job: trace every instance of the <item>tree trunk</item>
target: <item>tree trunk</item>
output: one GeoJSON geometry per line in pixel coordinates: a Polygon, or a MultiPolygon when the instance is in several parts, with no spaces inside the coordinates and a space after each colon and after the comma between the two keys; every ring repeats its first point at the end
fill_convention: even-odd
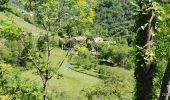
{"type": "Polygon", "coordinates": [[[48,92],[47,84],[49,79],[49,73],[50,61],[51,51],[50,44],[51,40],[50,42],[50,36],[48,30],[47,31],[47,35],[46,33],[47,37],[47,62],[46,66],[44,79],[43,86],[43,100],[47,100],[48,92]]]}
{"type": "Polygon", "coordinates": [[[152,59],[153,57],[149,55],[150,54],[152,53],[152,51],[153,35],[154,20],[154,16],[155,16],[153,12],[149,13],[151,14],[145,15],[140,15],[138,20],[136,22],[137,27],[139,27],[145,25],[147,22],[147,26],[144,29],[140,28],[137,33],[136,40],[136,44],[138,48],[137,47],[136,64],[135,74],[136,82],[136,92],[135,96],[136,100],[151,100],[152,96],[151,95],[152,91],[153,79],[153,72],[155,68],[155,64],[153,59],[152,59]],[[149,56],[149,58],[145,58],[149,56]],[[149,61],[146,59],[150,59],[149,61]],[[148,54],[147,54],[145,53],[150,53],[148,54]]]}
{"type": "Polygon", "coordinates": [[[43,100],[47,100],[47,80],[45,80],[43,84],[43,100]]]}
{"type": "Polygon", "coordinates": [[[162,82],[160,95],[159,100],[170,100],[170,56],[168,59],[168,64],[164,74],[162,82]]]}

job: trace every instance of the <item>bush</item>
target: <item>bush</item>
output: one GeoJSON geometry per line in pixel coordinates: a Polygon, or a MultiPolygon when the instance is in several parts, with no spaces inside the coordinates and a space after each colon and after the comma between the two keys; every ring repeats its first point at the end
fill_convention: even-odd
{"type": "Polygon", "coordinates": [[[99,66],[96,68],[96,72],[99,74],[101,74],[105,75],[107,71],[106,72],[107,68],[106,66],[99,66]]]}
{"type": "Polygon", "coordinates": [[[10,57],[11,59],[11,53],[9,49],[10,48],[5,47],[7,46],[1,45],[0,46],[0,61],[2,62],[7,61],[10,57]]]}
{"type": "Polygon", "coordinates": [[[27,80],[23,80],[19,77],[20,75],[20,70],[15,68],[15,69],[9,65],[7,64],[0,64],[0,78],[1,76],[0,83],[0,99],[5,98],[7,98],[13,100],[38,100],[42,99],[41,92],[40,88],[34,83],[30,82],[27,80]]]}
{"type": "Polygon", "coordinates": [[[85,69],[90,69],[96,67],[98,62],[96,58],[92,55],[90,51],[87,51],[89,50],[85,47],[78,47],[77,51],[78,49],[78,55],[76,55],[73,57],[73,61],[71,62],[74,62],[75,65],[83,67],[85,69]]]}
{"type": "Polygon", "coordinates": [[[37,47],[39,51],[44,53],[46,51],[47,45],[47,36],[45,34],[44,36],[40,36],[37,41],[37,47]]]}
{"type": "Polygon", "coordinates": [[[106,77],[105,77],[102,83],[97,85],[90,88],[84,89],[83,92],[88,99],[89,100],[95,100],[99,99],[104,100],[112,100],[114,98],[116,100],[131,100],[133,96],[134,86],[135,79],[134,81],[133,76],[133,72],[128,70],[122,69],[124,68],[119,68],[117,67],[113,68],[105,66],[101,66],[100,70],[102,67],[105,69],[101,69],[104,71],[104,75],[108,76],[106,77]]]}
{"type": "Polygon", "coordinates": [[[100,58],[109,59],[110,55],[111,55],[111,51],[110,46],[108,43],[98,43],[97,46],[97,50],[100,54],[100,58]]]}
{"type": "Polygon", "coordinates": [[[20,55],[23,48],[23,46],[21,42],[22,41],[9,41],[11,42],[7,41],[6,41],[4,45],[8,48],[6,49],[7,51],[5,52],[9,52],[10,56],[10,57],[5,60],[6,63],[15,64],[15,65],[19,65],[19,59],[18,59],[20,55]]]}
{"type": "Polygon", "coordinates": [[[110,55],[111,60],[115,65],[125,67],[127,64],[126,63],[128,59],[128,54],[129,50],[127,49],[130,49],[124,46],[123,47],[121,46],[114,46],[109,49],[113,50],[111,52],[111,57],[110,55]]]}
{"type": "Polygon", "coordinates": [[[128,68],[132,68],[134,65],[133,60],[134,52],[132,48],[124,45],[116,45],[112,46],[106,43],[102,43],[97,45],[98,51],[100,54],[100,58],[103,59],[104,59],[112,63],[113,63],[114,66],[116,66],[128,68]]]}
{"type": "Polygon", "coordinates": [[[19,61],[19,65],[23,67],[30,68],[32,68],[32,64],[29,52],[30,52],[33,47],[33,44],[31,42],[27,42],[29,43],[26,43],[21,53],[20,54],[20,55],[18,59],[19,61]]]}

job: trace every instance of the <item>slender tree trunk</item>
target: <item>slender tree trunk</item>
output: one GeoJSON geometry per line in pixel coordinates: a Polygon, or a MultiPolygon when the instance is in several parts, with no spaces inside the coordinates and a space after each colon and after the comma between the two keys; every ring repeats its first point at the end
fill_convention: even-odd
{"type": "Polygon", "coordinates": [[[161,88],[160,96],[159,100],[170,100],[170,56],[168,59],[168,64],[163,77],[161,88]]]}
{"type": "Polygon", "coordinates": [[[47,92],[48,94],[47,89],[48,91],[47,84],[48,80],[45,80],[43,84],[43,100],[47,100],[47,92]]]}
{"type": "Polygon", "coordinates": [[[136,45],[139,47],[137,48],[136,63],[135,75],[136,81],[136,95],[135,93],[136,100],[151,100],[152,96],[151,95],[152,91],[153,79],[153,72],[155,68],[155,64],[153,59],[152,58],[149,54],[153,53],[152,52],[153,35],[154,19],[154,14],[152,11],[151,13],[147,15],[143,15],[139,16],[139,18],[136,22],[137,27],[139,27],[147,23],[147,25],[144,29],[140,28],[138,31],[136,38],[136,45]],[[148,54],[146,56],[146,53],[150,53],[148,54]],[[147,59],[150,59],[149,62],[147,59]],[[146,59],[147,56],[148,58],[146,59]]]}
{"type": "Polygon", "coordinates": [[[48,92],[48,88],[47,87],[48,83],[47,85],[49,78],[49,74],[50,60],[51,53],[50,42],[50,36],[48,30],[46,36],[47,34],[47,62],[46,66],[44,79],[43,86],[43,100],[47,100],[48,92]]]}

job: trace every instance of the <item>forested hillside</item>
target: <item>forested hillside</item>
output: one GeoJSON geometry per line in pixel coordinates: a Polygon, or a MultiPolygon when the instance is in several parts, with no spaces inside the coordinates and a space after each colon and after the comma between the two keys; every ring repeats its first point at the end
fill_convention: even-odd
{"type": "Polygon", "coordinates": [[[170,98],[170,54],[169,50],[170,40],[170,2],[167,0],[0,0],[0,100],[169,100],[170,98]]]}

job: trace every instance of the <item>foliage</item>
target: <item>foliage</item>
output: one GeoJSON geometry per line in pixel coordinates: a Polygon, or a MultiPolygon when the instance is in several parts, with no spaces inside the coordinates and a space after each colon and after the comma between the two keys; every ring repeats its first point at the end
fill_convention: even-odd
{"type": "Polygon", "coordinates": [[[23,45],[23,48],[19,55],[18,59],[19,65],[28,69],[32,68],[33,65],[31,60],[32,60],[30,57],[30,56],[29,52],[34,48],[33,43],[34,40],[32,38],[32,34],[31,33],[29,34],[28,32],[28,35],[21,39],[25,41],[24,42],[22,45],[23,45]]]}
{"type": "Polygon", "coordinates": [[[0,84],[0,97],[1,99],[5,97],[6,98],[10,100],[17,99],[22,99],[29,100],[31,99],[38,100],[42,98],[41,96],[40,89],[36,84],[28,81],[29,80],[24,80],[19,77],[20,75],[19,71],[21,70],[12,67],[8,64],[0,64],[0,77],[1,75],[0,84]]]}
{"type": "Polygon", "coordinates": [[[97,51],[101,53],[101,57],[105,59],[108,59],[111,53],[110,44],[106,43],[98,43],[97,46],[97,51]]]}
{"type": "Polygon", "coordinates": [[[134,67],[134,63],[132,62],[133,60],[133,53],[134,55],[133,51],[134,52],[130,47],[122,45],[116,45],[112,46],[107,43],[99,43],[101,44],[97,44],[98,51],[100,54],[100,58],[103,58],[109,61],[111,61],[111,63],[112,63],[116,66],[128,68],[132,68],[134,67]]]}
{"type": "Polygon", "coordinates": [[[79,30],[84,31],[82,30],[86,31],[87,29],[88,24],[92,23],[93,21],[93,19],[94,13],[92,9],[95,4],[95,1],[93,0],[89,0],[91,1],[87,2],[84,0],[63,0],[65,1],[60,0],[58,1],[52,0],[48,1],[32,1],[31,4],[29,2],[25,2],[26,8],[33,11],[35,14],[35,16],[37,19],[38,24],[42,26],[43,27],[45,26],[49,30],[59,32],[65,31],[62,33],[67,33],[69,36],[74,34],[79,30]],[[55,26],[57,27],[54,27],[55,26]]]}
{"type": "Polygon", "coordinates": [[[83,47],[79,47],[77,48],[78,54],[73,57],[72,62],[74,64],[78,66],[79,68],[80,66],[83,67],[85,69],[91,69],[96,67],[98,62],[98,61],[91,53],[86,47],[82,46],[83,47]]]}
{"type": "MultiPolygon", "coordinates": [[[[163,12],[163,8],[156,2],[155,2],[152,0],[141,0],[143,1],[139,0],[136,0],[137,5],[136,6],[136,10],[135,17],[138,18],[150,15],[152,12],[156,15],[155,18],[156,19],[154,24],[157,25],[159,20],[161,19],[161,16],[163,12]]],[[[148,25],[148,20],[144,21],[137,25],[136,23],[135,27],[135,31],[137,31],[137,32],[141,30],[139,29],[145,30],[145,29],[148,25]]],[[[156,27],[154,28],[159,28],[157,27],[156,27]]]]}
{"type": "Polygon", "coordinates": [[[9,0],[1,0],[0,3],[0,9],[1,7],[1,6],[9,2],[9,0]]]}
{"type": "Polygon", "coordinates": [[[128,35],[131,27],[133,25],[132,14],[133,9],[130,2],[132,1],[130,0],[123,1],[113,0],[99,0],[95,9],[96,14],[94,22],[94,31],[93,33],[99,34],[105,36],[113,36],[113,35],[117,36],[121,36],[128,35]]]}
{"type": "MultiPolygon", "coordinates": [[[[20,51],[22,47],[19,42],[17,42],[21,36],[21,30],[16,26],[18,25],[8,22],[1,21],[0,24],[1,22],[0,29],[0,37],[2,41],[3,41],[1,45],[5,47],[4,50],[5,48],[6,52],[10,53],[8,54],[10,57],[5,59],[6,62],[16,64],[18,60],[17,58],[18,58],[20,51]]],[[[4,55],[2,55],[6,53],[5,52],[1,54],[2,58],[4,55]]]]}
{"type": "Polygon", "coordinates": [[[8,42],[10,41],[5,41],[5,42],[4,46],[8,47],[6,48],[7,52],[9,52],[10,57],[9,58],[5,60],[5,62],[16,65],[20,64],[19,63],[19,57],[21,52],[23,48],[22,44],[20,42],[14,41],[8,42]]]}
{"type": "Polygon", "coordinates": [[[40,36],[37,41],[37,47],[39,51],[45,53],[47,46],[47,42],[46,44],[47,37],[45,36],[40,36]]]}
{"type": "MultiPolygon", "coordinates": [[[[0,32],[0,37],[2,41],[3,41],[1,45],[7,48],[3,48],[9,53],[8,55],[9,57],[3,60],[8,63],[22,66],[26,67],[28,64],[29,68],[31,65],[29,55],[28,53],[31,48],[32,50],[32,45],[31,43],[33,42],[32,35],[31,33],[26,33],[22,32],[22,31],[15,23],[8,21],[3,21],[2,19],[0,29],[1,29],[0,32]]],[[[1,56],[3,57],[5,53],[5,52],[2,51],[1,56]]]]}
{"type": "Polygon", "coordinates": [[[12,56],[9,54],[11,53],[9,49],[10,48],[8,48],[5,46],[1,44],[0,47],[0,62],[8,61],[10,57],[11,59],[12,56]]]}
{"type": "Polygon", "coordinates": [[[17,28],[19,27],[15,24],[13,22],[0,20],[0,37],[3,38],[4,38],[10,41],[19,40],[22,36],[24,34],[21,34],[22,32],[20,28],[17,28]]]}
{"type": "Polygon", "coordinates": [[[104,75],[108,76],[106,78],[105,76],[104,82],[103,80],[102,84],[98,84],[97,86],[90,87],[92,88],[84,89],[83,91],[88,99],[88,100],[101,99],[108,100],[112,100],[113,98],[117,100],[118,99],[128,99],[128,100],[132,99],[133,95],[134,86],[133,88],[133,86],[134,82],[132,72],[131,72],[127,70],[125,70],[121,68],[110,68],[106,66],[102,66],[100,67],[104,67],[106,68],[102,71],[104,71],[104,75]]]}
{"type": "Polygon", "coordinates": [[[159,3],[163,6],[164,12],[162,16],[163,16],[165,17],[160,17],[158,21],[159,24],[156,25],[157,29],[156,32],[157,34],[155,36],[155,47],[156,47],[155,51],[157,62],[157,66],[156,70],[154,74],[154,80],[153,95],[153,99],[155,99],[159,98],[159,94],[161,86],[163,75],[165,71],[166,65],[167,67],[167,63],[169,48],[169,33],[170,27],[169,29],[170,21],[169,9],[169,4],[159,3]]]}

